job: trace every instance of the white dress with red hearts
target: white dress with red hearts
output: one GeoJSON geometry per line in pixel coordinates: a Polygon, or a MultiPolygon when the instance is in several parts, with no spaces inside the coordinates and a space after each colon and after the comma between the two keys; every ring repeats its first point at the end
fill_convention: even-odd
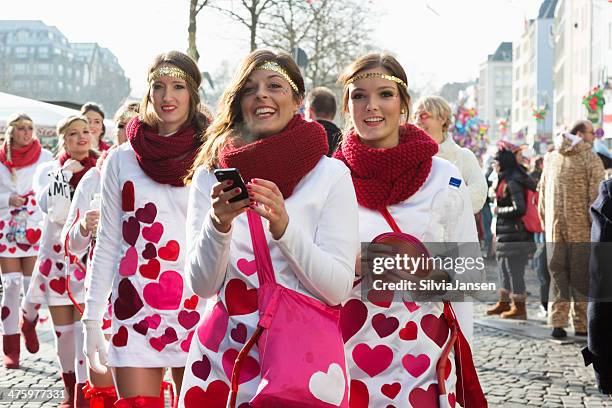
{"type": "MultiPolygon", "coordinates": [[[[456,374],[454,358],[451,354],[445,381],[448,401],[438,399],[436,366],[443,348],[449,338],[449,328],[443,316],[443,302],[419,302],[403,301],[401,292],[396,292],[393,301],[380,292],[369,301],[363,302],[361,284],[357,284],[354,289],[350,300],[342,305],[341,322],[351,380],[350,407],[438,407],[455,406],[455,392],[456,374]]],[[[450,177],[460,178],[457,168],[445,160],[434,157],[432,169],[423,186],[411,198],[387,208],[402,231],[424,241],[441,243],[442,237],[427,236],[431,212],[431,204],[437,192],[447,188],[450,177]]],[[[451,234],[454,242],[477,242],[477,234],[468,191],[463,182],[459,192],[465,203],[463,213],[451,234]]],[[[369,243],[378,235],[392,231],[381,213],[359,206],[360,241],[369,243]]]]}
{"type": "MultiPolygon", "coordinates": [[[[95,195],[100,193],[101,179],[101,173],[99,167],[93,167],[84,175],[76,189],[73,198],[66,222],[62,231],[62,242],[66,242],[67,237],[70,254],[86,254],[86,263],[81,263],[88,271],[91,270],[91,256],[93,253],[91,246],[92,242],[92,238],[91,234],[85,237],[81,235],[80,228],[80,220],[84,217],[86,212],[91,209],[91,204],[95,195]]],[[[111,335],[111,321],[112,309],[110,301],[104,315],[102,328],[105,334],[111,335]]]]}
{"type": "Polygon", "coordinates": [[[43,213],[43,230],[37,262],[34,267],[32,278],[26,297],[28,302],[45,304],[52,306],[73,305],[68,293],[68,289],[72,293],[74,300],[79,303],[84,303],[84,287],[85,273],[75,265],[68,265],[65,261],[64,245],[61,235],[65,220],[60,223],[52,221],[49,215],[54,210],[56,214],[67,213],[68,208],[60,208],[66,203],[49,197],[50,191],[53,187],[55,179],[63,174],[63,179],[67,182],[73,176],[71,172],[62,170],[59,161],[55,160],[41,165],[34,176],[34,188],[39,206],[43,213]]]}
{"type": "Polygon", "coordinates": [[[0,257],[15,258],[37,256],[42,234],[42,214],[33,193],[33,179],[35,171],[41,164],[53,160],[53,156],[48,150],[42,149],[39,157],[36,163],[16,170],[16,180],[13,181],[11,172],[5,165],[0,165],[0,257]],[[20,211],[9,205],[9,200],[12,194],[27,196],[27,201],[20,211]],[[16,238],[14,233],[21,226],[25,226],[25,235],[21,234],[21,238],[16,238]]]}
{"type": "MultiPolygon", "coordinates": [[[[225,234],[218,232],[212,224],[209,212],[211,208],[210,191],[216,181],[211,172],[201,169],[196,172],[190,195],[187,227],[189,244],[188,280],[198,295],[205,297],[218,296],[218,307],[212,308],[199,326],[189,354],[179,403],[179,407],[225,407],[229,391],[230,377],[236,356],[253,333],[258,322],[257,290],[259,286],[246,213],[233,220],[231,231],[225,234]]],[[[286,287],[330,304],[340,304],[351,292],[356,255],[358,251],[357,208],[355,195],[348,169],[339,161],[325,157],[298,184],[285,204],[290,220],[283,237],[277,241],[270,236],[264,219],[264,227],[277,282],[286,287]]],[[[236,406],[244,407],[254,395],[261,379],[258,349],[254,347],[243,364],[236,406]]],[[[343,388],[336,393],[343,395],[343,388]]],[[[310,390],[316,396],[316,390],[310,390]]]]}
{"type": "Polygon", "coordinates": [[[88,278],[85,313],[83,318],[102,322],[110,293],[112,306],[112,336],[109,348],[109,365],[116,367],[184,367],[190,342],[206,302],[194,295],[184,282],[185,238],[185,225],[189,187],[175,187],[153,181],[140,168],[131,145],[125,143],[108,156],[102,169],[101,212],[98,234],[88,278]]]}

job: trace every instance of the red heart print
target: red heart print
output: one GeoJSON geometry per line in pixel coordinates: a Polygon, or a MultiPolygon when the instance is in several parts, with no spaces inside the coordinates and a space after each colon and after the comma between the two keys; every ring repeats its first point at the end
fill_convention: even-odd
{"type": "Polygon", "coordinates": [[[136,289],[128,278],[123,278],[118,285],[118,295],[114,303],[113,308],[114,316],[121,320],[125,320],[134,316],[144,305],[136,289]]]}
{"type": "Polygon", "coordinates": [[[143,294],[144,300],[153,308],[161,310],[175,310],[179,308],[181,303],[183,290],[183,280],[181,275],[175,271],[169,270],[161,274],[158,283],[154,282],[148,284],[144,287],[143,294]]]}
{"type": "Polygon", "coordinates": [[[238,323],[236,327],[232,329],[230,334],[232,339],[238,343],[243,344],[245,344],[247,335],[247,330],[246,326],[242,323],[238,323]]]}
{"type": "Polygon", "coordinates": [[[156,249],[155,245],[149,242],[150,243],[146,243],[145,248],[142,252],[142,255],[144,259],[148,259],[149,260],[155,258],[157,255],[156,249]]]}
{"type": "Polygon", "coordinates": [[[168,327],[160,338],[161,341],[165,344],[170,344],[176,342],[178,339],[177,334],[174,328],[170,327],[168,327]]]}
{"type": "Polygon", "coordinates": [[[414,340],[417,338],[418,328],[417,324],[412,321],[410,321],[406,323],[405,327],[400,330],[399,335],[400,339],[407,341],[414,340]]]}
{"type": "Polygon", "coordinates": [[[373,348],[363,342],[353,349],[352,356],[355,363],[359,368],[371,377],[373,377],[385,371],[390,366],[393,359],[393,353],[392,349],[385,345],[379,345],[373,348]]]}
{"type": "Polygon", "coordinates": [[[138,255],[136,249],[133,247],[129,247],[126,252],[123,258],[121,259],[119,267],[119,274],[125,277],[135,275],[138,263],[138,255]]]}
{"type": "Polygon", "coordinates": [[[52,263],[51,259],[45,259],[44,261],[40,263],[39,268],[39,272],[46,277],[48,277],[50,273],[52,265],[52,263]]]}
{"type": "Polygon", "coordinates": [[[399,320],[394,317],[386,317],[384,314],[380,313],[373,316],[372,321],[372,325],[375,330],[381,339],[392,334],[399,326],[399,320]]]}
{"type": "Polygon", "coordinates": [[[28,244],[16,243],[17,247],[23,251],[28,251],[30,249],[31,245],[28,244]]]}
{"type": "Polygon", "coordinates": [[[149,343],[156,351],[160,352],[164,349],[166,345],[161,339],[162,338],[153,337],[149,339],[149,343]]]}
{"type": "Polygon", "coordinates": [[[195,331],[191,331],[185,340],[181,342],[181,348],[184,352],[188,353],[190,348],[191,342],[195,331]]]}
{"type": "Polygon", "coordinates": [[[350,384],[349,407],[354,408],[369,408],[369,394],[367,386],[363,382],[358,380],[352,379],[350,384]]]}
{"type": "Polygon", "coordinates": [[[174,240],[170,240],[164,247],[160,248],[158,252],[161,259],[169,261],[177,261],[180,251],[180,247],[178,242],[174,240]]]}
{"type": "Polygon", "coordinates": [[[449,392],[448,397],[449,404],[451,408],[455,408],[456,404],[456,396],[454,393],[450,393],[449,392]]]}
{"type": "Polygon", "coordinates": [[[42,282],[39,286],[39,289],[43,292],[47,291],[46,290],[45,284],[43,283],[42,282]]]}
{"type": "Polygon", "coordinates": [[[3,321],[11,314],[10,309],[6,306],[2,306],[1,311],[0,319],[3,321]]]}
{"type": "Polygon", "coordinates": [[[140,274],[144,277],[152,280],[156,280],[159,274],[161,266],[157,259],[150,259],[147,264],[144,264],[139,267],[140,274]]]}
{"type": "Polygon", "coordinates": [[[34,198],[30,198],[30,202],[32,206],[36,206],[37,204],[36,200],[34,198]]]}
{"type": "Polygon", "coordinates": [[[155,314],[150,316],[145,317],[145,319],[148,323],[150,328],[154,330],[158,328],[161,322],[161,318],[159,314],[155,314]]]}
{"type": "Polygon", "coordinates": [[[226,383],[220,380],[215,380],[209,384],[207,390],[204,390],[198,386],[190,388],[185,394],[184,401],[185,408],[198,408],[202,407],[211,408],[225,408],[226,406],[230,389],[226,383]]]}
{"type": "Polygon", "coordinates": [[[239,259],[237,263],[237,267],[244,275],[249,276],[250,276],[257,272],[257,268],[255,258],[251,261],[247,261],[246,259],[242,258],[240,259],[239,259]]]}
{"type": "Polygon", "coordinates": [[[449,333],[449,328],[445,318],[443,314],[438,317],[432,314],[428,314],[423,316],[420,323],[422,329],[428,337],[434,341],[438,345],[441,349],[445,343],[449,333]]]}
{"type": "Polygon", "coordinates": [[[194,295],[189,298],[185,299],[184,304],[183,304],[185,309],[194,310],[195,310],[198,304],[199,300],[198,296],[196,295],[194,295]]]}
{"type": "Polygon", "coordinates": [[[16,252],[17,248],[15,247],[11,247],[8,249],[9,253],[14,254],[16,252]]]}
{"type": "Polygon", "coordinates": [[[425,354],[421,354],[416,356],[407,353],[402,359],[402,364],[403,366],[409,374],[416,378],[420,377],[424,373],[426,372],[429,367],[431,362],[429,357],[425,354]]]}
{"type": "Polygon", "coordinates": [[[409,301],[405,301],[403,302],[406,307],[411,313],[415,311],[420,308],[415,302],[409,301]]]}
{"type": "Polygon", "coordinates": [[[140,225],[135,217],[129,217],[128,221],[123,221],[122,228],[122,234],[125,241],[127,243],[131,246],[135,246],[136,242],[140,233],[140,225]]]}
{"type": "Polygon", "coordinates": [[[195,376],[203,381],[207,380],[210,374],[211,369],[211,365],[210,361],[206,355],[202,355],[202,360],[195,361],[191,367],[192,372],[195,376]]]}
{"type": "Polygon", "coordinates": [[[26,238],[28,242],[32,245],[38,242],[42,234],[42,230],[40,229],[27,229],[26,232],[26,238]]]}
{"type": "Polygon", "coordinates": [[[130,180],[124,183],[122,190],[122,211],[127,212],[134,211],[135,203],[135,196],[134,185],[130,180]]]}
{"type": "Polygon", "coordinates": [[[56,262],[55,265],[57,269],[61,271],[64,267],[64,263],[60,262],[56,262]]]}
{"type": "Polygon", "coordinates": [[[157,209],[154,203],[148,202],[143,208],[139,208],[136,212],[136,217],[138,221],[147,224],[151,224],[155,220],[157,213],[157,209]]]}
{"type": "Polygon", "coordinates": [[[384,290],[375,290],[373,289],[368,292],[367,299],[372,303],[377,306],[385,308],[389,308],[393,300],[394,295],[394,291],[384,290]]]}
{"type": "Polygon", "coordinates": [[[53,249],[56,253],[60,253],[60,252],[62,248],[62,246],[58,244],[54,244],[56,245],[53,245],[53,249]]]}
{"type": "Polygon", "coordinates": [[[80,281],[84,279],[86,275],[86,270],[79,268],[81,267],[76,267],[73,269],[73,273],[77,281],[80,281]]]}
{"type": "Polygon", "coordinates": [[[144,227],[142,230],[142,235],[145,240],[155,243],[158,243],[163,235],[164,229],[162,224],[158,222],[154,222],[150,227],[144,227]]]}
{"type": "MultiPolygon", "coordinates": [[[[243,361],[239,376],[238,383],[242,384],[251,380],[259,375],[260,369],[258,361],[248,354],[243,361]]],[[[236,358],[239,354],[238,350],[231,348],[224,352],[222,359],[222,365],[225,373],[228,379],[231,379],[232,372],[236,358]]]]}
{"type": "Polygon", "coordinates": [[[112,338],[112,342],[115,347],[123,347],[127,345],[128,339],[128,332],[125,326],[121,326],[116,334],[114,334],[112,338]]]}
{"type": "Polygon", "coordinates": [[[381,393],[391,400],[395,399],[401,390],[401,385],[398,381],[394,383],[390,384],[384,384],[381,388],[381,393]]]}
{"type": "Polygon", "coordinates": [[[344,343],[345,343],[357,333],[361,329],[367,318],[368,310],[367,312],[367,307],[360,299],[351,299],[342,307],[340,317],[340,326],[344,343]]]}
{"type": "Polygon", "coordinates": [[[111,327],[112,323],[113,322],[109,319],[103,319],[102,330],[105,330],[111,327]]]}
{"type": "Polygon", "coordinates": [[[52,279],[49,283],[49,287],[54,291],[60,294],[64,294],[66,290],[66,281],[64,277],[59,277],[61,278],[52,279]]]}
{"type": "Polygon", "coordinates": [[[439,408],[439,397],[438,385],[432,382],[426,390],[422,388],[415,388],[410,392],[409,396],[409,400],[410,404],[414,407],[423,408],[439,408]]]}
{"type": "Polygon", "coordinates": [[[149,327],[149,323],[145,320],[141,320],[140,322],[136,323],[133,325],[133,329],[138,333],[144,336],[147,332],[149,327]]]}
{"type": "Polygon", "coordinates": [[[226,286],[225,293],[225,303],[227,304],[229,316],[250,314],[256,311],[258,306],[257,301],[258,301],[257,290],[256,288],[248,289],[246,283],[240,279],[231,279],[226,286]]]}
{"type": "Polygon", "coordinates": [[[197,330],[198,339],[201,344],[208,349],[214,352],[218,352],[220,345],[226,334],[229,320],[229,315],[223,303],[219,301],[215,305],[203,320],[204,323],[200,325],[197,330]]]}
{"type": "Polygon", "coordinates": [[[0,230],[4,229],[5,225],[5,221],[1,220],[0,221],[0,230]]]}
{"type": "Polygon", "coordinates": [[[3,244],[0,244],[0,253],[4,252],[5,250],[6,252],[7,246],[3,244]]]}
{"type": "Polygon", "coordinates": [[[178,321],[181,326],[188,330],[194,327],[199,321],[200,315],[197,311],[186,311],[184,310],[178,313],[178,321]]]}

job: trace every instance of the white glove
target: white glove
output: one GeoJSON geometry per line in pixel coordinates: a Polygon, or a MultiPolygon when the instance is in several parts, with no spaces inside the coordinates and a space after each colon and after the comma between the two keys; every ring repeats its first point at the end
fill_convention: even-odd
{"type": "Polygon", "coordinates": [[[99,374],[105,374],[107,371],[107,353],[108,343],[105,338],[102,329],[102,322],[95,320],[83,320],[84,328],[84,340],[85,348],[84,352],[87,358],[89,367],[95,372],[99,374]]]}

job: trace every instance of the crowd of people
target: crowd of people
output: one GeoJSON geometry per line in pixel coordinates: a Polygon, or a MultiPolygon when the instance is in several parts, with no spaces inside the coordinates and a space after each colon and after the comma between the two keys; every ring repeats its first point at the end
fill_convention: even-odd
{"type": "MultiPolygon", "coordinates": [[[[373,53],[356,58],[341,74],[343,131],[333,123],[337,108],[334,94],[324,87],[307,92],[300,69],[289,55],[260,50],[247,55],[223,94],[214,115],[200,103],[201,74],[192,58],[176,50],[156,56],[147,73],[148,91],[140,103],[128,101],[115,115],[116,130],[112,146],[105,142],[104,111],[94,103],[85,103],[79,115],[65,118],[57,126],[59,145],[55,154],[43,149],[34,134],[35,123],[24,113],[10,118],[0,158],[0,262],[3,289],[2,308],[4,367],[19,369],[21,336],[30,354],[39,350],[36,328],[40,305],[48,306],[66,398],[59,407],[161,407],[168,389],[176,407],[290,407],[441,406],[487,407],[471,356],[474,310],[472,301],[438,298],[425,301],[410,299],[405,291],[380,291],[368,286],[369,261],[395,252],[429,254],[425,242],[477,243],[482,235],[486,253],[497,256],[499,301],[486,313],[512,319],[527,319],[525,269],[530,258],[541,282],[541,304],[549,310],[554,338],[564,337],[570,308],[575,335],[606,334],[600,319],[587,327],[588,269],[592,209],[598,241],[610,240],[610,184],[604,180],[603,162],[592,151],[593,125],[582,120],[556,141],[555,149],[544,158],[529,158],[524,148],[503,141],[488,170],[483,170],[473,152],[457,145],[448,132],[453,119],[449,103],[439,96],[425,96],[412,104],[406,71],[392,55],[373,53]],[[222,179],[219,170],[240,176],[222,179]],[[163,381],[168,370],[173,384],[163,381]]],[[[584,356],[594,363],[602,392],[610,392],[610,354],[595,336],[584,356]]],[[[480,280],[448,270],[424,268],[398,276],[411,283],[480,280]]],[[[605,280],[605,258],[591,260],[591,272],[605,280]]],[[[597,319],[606,318],[606,307],[596,309],[597,319]]]]}

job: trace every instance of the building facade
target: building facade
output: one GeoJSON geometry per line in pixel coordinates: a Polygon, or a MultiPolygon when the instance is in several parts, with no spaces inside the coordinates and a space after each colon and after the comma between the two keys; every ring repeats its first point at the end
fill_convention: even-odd
{"type": "Polygon", "coordinates": [[[93,101],[102,104],[109,117],[130,94],[130,83],[118,61],[111,51],[96,44],[87,44],[71,43],[55,26],[48,26],[41,21],[0,21],[0,91],[43,101],[61,101],[79,104],[89,101],[93,101]]]}
{"type": "Polygon", "coordinates": [[[480,65],[480,72],[478,80],[477,97],[478,99],[477,104],[478,114],[489,126],[489,137],[493,140],[498,140],[501,136],[498,124],[501,119],[510,119],[512,106],[512,42],[503,42],[498,47],[494,54],[489,55],[487,61],[480,65]]]}

